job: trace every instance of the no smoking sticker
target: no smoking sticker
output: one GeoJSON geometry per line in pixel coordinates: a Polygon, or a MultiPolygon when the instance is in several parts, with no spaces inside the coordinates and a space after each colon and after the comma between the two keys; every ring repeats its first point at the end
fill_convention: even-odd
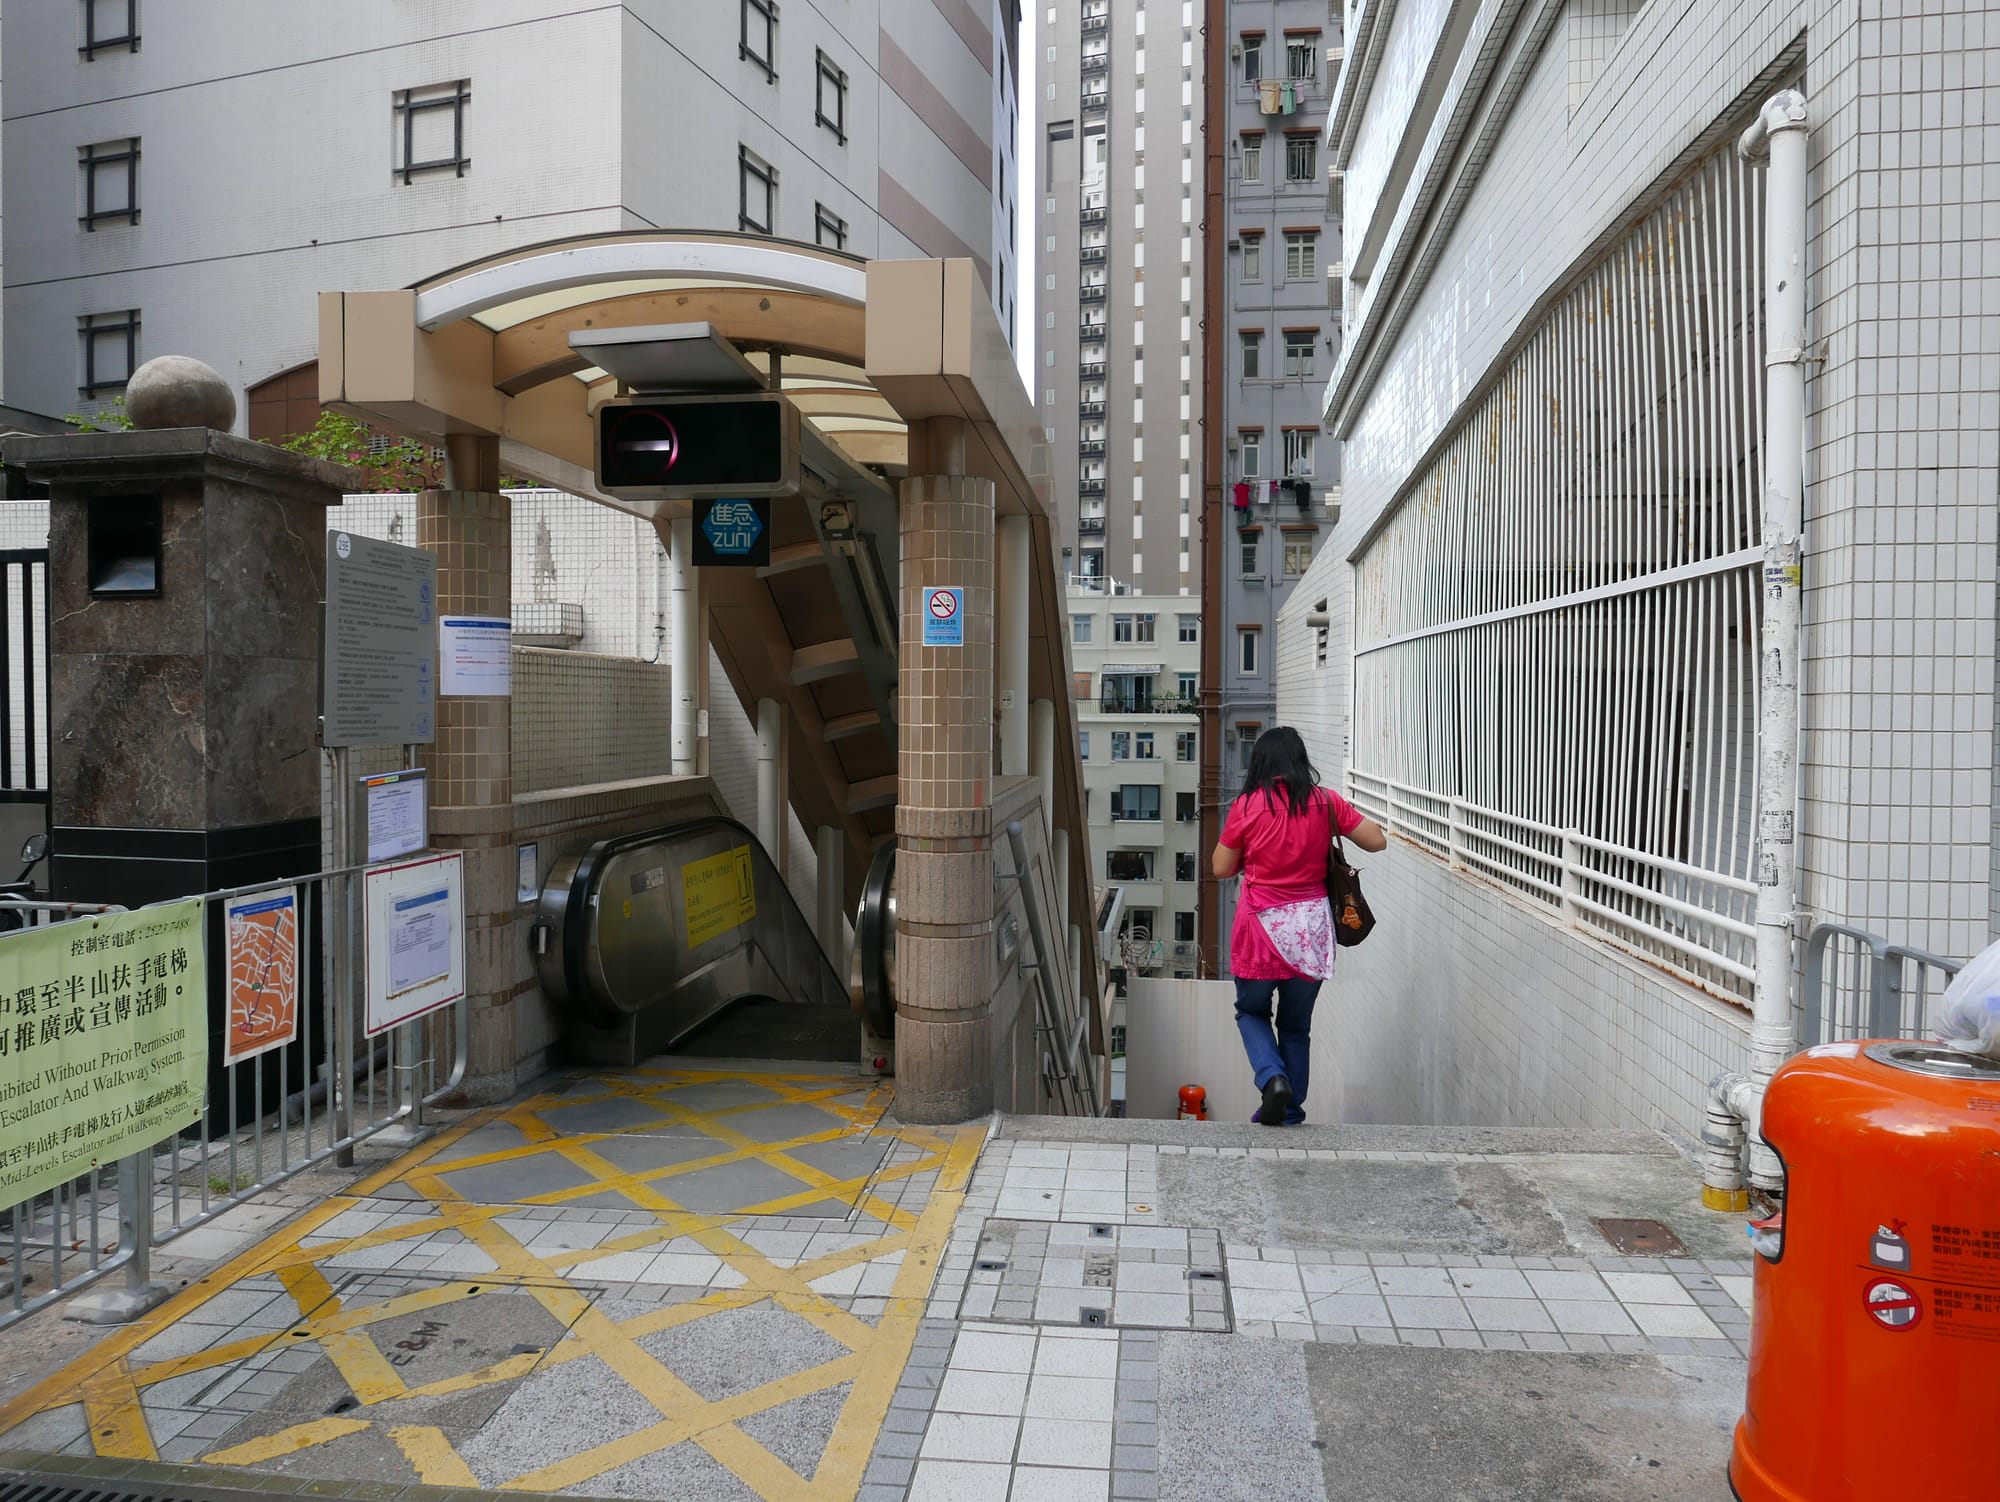
{"type": "Polygon", "coordinates": [[[926,647],[962,647],[964,643],[963,612],[963,589],[956,586],[931,586],[926,588],[922,644],[926,647]]]}
{"type": "Polygon", "coordinates": [[[1884,1328],[1893,1331],[1904,1331],[1912,1328],[1922,1319],[1922,1307],[1916,1293],[1905,1285],[1890,1279],[1878,1279],[1867,1286],[1864,1296],[1865,1305],[1871,1318],[1884,1328]]]}

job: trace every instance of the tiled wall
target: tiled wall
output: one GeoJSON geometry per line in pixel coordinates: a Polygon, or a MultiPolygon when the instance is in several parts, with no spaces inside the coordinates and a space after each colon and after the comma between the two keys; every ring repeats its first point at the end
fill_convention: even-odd
{"type": "Polygon", "coordinates": [[[632,659],[546,649],[516,648],[513,653],[513,741],[515,793],[524,794],[558,788],[670,775],[670,669],[632,659]]]}

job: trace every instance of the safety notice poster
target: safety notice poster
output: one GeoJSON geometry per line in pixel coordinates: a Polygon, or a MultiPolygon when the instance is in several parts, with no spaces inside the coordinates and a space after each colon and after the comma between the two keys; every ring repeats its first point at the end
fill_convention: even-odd
{"type": "Polygon", "coordinates": [[[460,999],[465,993],[465,947],[462,855],[455,852],[370,868],[363,877],[367,965],[365,1032],[371,1037],[460,999]]]}
{"type": "Polygon", "coordinates": [[[165,1139],[198,1119],[208,1064],[203,903],[193,901],[34,929],[0,939],[0,1206],[9,1206],[165,1139]]]}
{"type": "Polygon", "coordinates": [[[225,907],[225,935],[228,970],[228,1010],[225,1037],[225,1063],[234,1064],[290,1042],[298,1029],[299,932],[297,888],[286,886],[253,893],[228,901],[225,907]]]}
{"type": "Polygon", "coordinates": [[[755,889],[750,847],[745,845],[685,864],[681,867],[687,940],[691,949],[730,931],[756,917],[755,889]]]}
{"type": "Polygon", "coordinates": [[[511,621],[507,618],[484,616],[444,616],[440,623],[440,694],[444,697],[508,697],[511,692],[511,621]]]}

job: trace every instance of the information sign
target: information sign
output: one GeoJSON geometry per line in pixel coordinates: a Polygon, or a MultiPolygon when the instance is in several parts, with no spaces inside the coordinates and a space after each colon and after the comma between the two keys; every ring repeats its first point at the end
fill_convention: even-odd
{"type": "Polygon", "coordinates": [[[366,861],[371,864],[419,852],[428,847],[426,772],[418,767],[358,778],[366,838],[366,861]]]}
{"type": "Polygon", "coordinates": [[[203,903],[195,900],[28,930],[0,940],[0,1204],[11,1206],[116,1159],[152,1146],[194,1122],[201,1112],[208,1061],[203,903]]]}
{"type": "Polygon", "coordinates": [[[460,999],[465,991],[463,856],[455,852],[410,862],[375,867],[363,873],[367,975],[365,1033],[371,1037],[460,999]]]}
{"type": "Polygon", "coordinates": [[[744,845],[681,866],[687,942],[693,949],[756,918],[754,871],[750,846],[744,845]]]}
{"type": "Polygon", "coordinates": [[[298,1029],[299,934],[297,888],[287,885],[227,900],[224,924],[228,970],[225,1063],[231,1065],[293,1041],[298,1029]]]}
{"type": "Polygon", "coordinates": [[[922,643],[924,647],[960,647],[964,646],[963,589],[956,586],[930,586],[925,591],[922,643]]]}
{"type": "Polygon", "coordinates": [[[771,552],[770,500],[725,500],[696,501],[693,561],[697,567],[741,567],[768,566],[771,552]]]}
{"type": "Polygon", "coordinates": [[[511,620],[489,616],[449,616],[441,620],[441,695],[449,697],[508,697],[511,692],[511,620]]]}
{"type": "Polygon", "coordinates": [[[328,746],[427,744],[435,739],[438,672],[435,557],[427,551],[342,532],[328,533],[321,700],[322,742],[328,746]]]}

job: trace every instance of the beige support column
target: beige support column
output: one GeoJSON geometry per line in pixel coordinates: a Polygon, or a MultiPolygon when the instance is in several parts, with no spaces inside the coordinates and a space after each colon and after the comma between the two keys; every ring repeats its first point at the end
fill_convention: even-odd
{"type": "MultiPolygon", "coordinates": [[[[514,932],[515,853],[511,764],[511,697],[441,697],[435,743],[426,757],[433,845],[464,852],[470,1049],[465,1091],[475,1101],[502,1099],[511,1093],[524,1066],[538,1069],[547,1038],[521,1029],[514,1002],[531,985],[530,958],[514,932]]],[[[416,543],[437,556],[439,614],[512,617],[511,502],[496,490],[427,490],[418,497],[416,543]]],[[[449,449],[452,473],[498,480],[497,439],[471,440],[455,434],[449,449]]]]}
{"type": "Polygon", "coordinates": [[[1048,699],[1032,701],[1028,715],[1029,755],[1030,772],[1038,781],[1045,830],[1052,830],[1054,826],[1053,798],[1055,785],[1054,768],[1056,723],[1055,705],[1048,699]]]}
{"type": "MultiPolygon", "coordinates": [[[[901,485],[902,586],[900,590],[898,860],[897,1116],[910,1123],[962,1122],[987,1113],[994,1102],[990,1006],[994,979],[992,790],[994,683],[994,484],[988,479],[926,474],[901,485]],[[924,646],[924,623],[932,593],[947,587],[962,591],[962,645],[924,646]]],[[[952,452],[949,434],[931,434],[946,440],[927,449],[932,456],[952,452]]]]}
{"type": "Polygon", "coordinates": [[[757,704],[757,809],[757,835],[767,854],[782,876],[788,874],[787,845],[788,806],[785,793],[786,707],[773,699],[758,699],[757,704]]]}
{"type": "Polygon", "coordinates": [[[1000,733],[1000,774],[1009,777],[1027,775],[1030,770],[1028,647],[1032,593],[1030,567],[1032,544],[1029,520],[1024,516],[1000,519],[997,528],[994,670],[1000,733]]]}
{"type": "Polygon", "coordinates": [[[816,832],[816,855],[817,932],[823,949],[839,978],[845,982],[849,973],[846,946],[845,860],[847,842],[845,833],[836,826],[820,826],[816,832]]]}

